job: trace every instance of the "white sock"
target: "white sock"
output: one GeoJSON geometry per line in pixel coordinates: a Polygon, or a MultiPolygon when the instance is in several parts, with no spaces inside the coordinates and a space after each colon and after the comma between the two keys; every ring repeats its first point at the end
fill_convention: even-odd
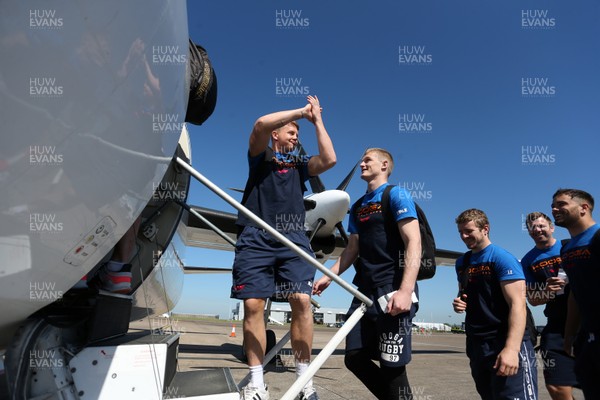
{"type": "Polygon", "coordinates": [[[117,272],[121,271],[121,270],[125,264],[126,263],[110,260],[112,261],[107,262],[106,267],[108,271],[113,272],[117,272]]]}
{"type": "Polygon", "coordinates": [[[254,387],[260,388],[264,388],[265,387],[263,374],[263,367],[262,365],[259,365],[255,366],[249,366],[251,377],[249,385],[249,386],[254,387]]]}
{"type": "MultiPolygon", "coordinates": [[[[296,374],[297,378],[304,374],[307,369],[309,365],[308,363],[304,363],[296,361],[296,374]]],[[[313,386],[313,382],[312,378],[306,383],[305,388],[313,386]]]]}

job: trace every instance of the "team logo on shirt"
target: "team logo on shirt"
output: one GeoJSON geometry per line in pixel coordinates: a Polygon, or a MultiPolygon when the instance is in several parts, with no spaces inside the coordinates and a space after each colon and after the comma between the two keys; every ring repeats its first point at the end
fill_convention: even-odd
{"type": "Polygon", "coordinates": [[[358,208],[356,211],[356,216],[359,221],[362,222],[369,220],[370,216],[374,214],[380,213],[382,212],[380,203],[370,203],[358,208]]]}
{"type": "Polygon", "coordinates": [[[577,261],[588,260],[591,258],[591,253],[588,247],[578,248],[566,251],[561,256],[562,260],[563,268],[566,269],[573,267],[577,261]]]}
{"type": "Polygon", "coordinates": [[[557,270],[557,266],[561,264],[561,257],[557,256],[552,258],[546,259],[541,260],[531,265],[531,269],[535,272],[548,269],[547,270],[551,273],[555,274],[557,270]]]}
{"type": "Polygon", "coordinates": [[[485,263],[477,265],[472,265],[464,269],[460,274],[462,278],[462,274],[467,273],[469,278],[468,281],[469,283],[475,281],[478,277],[482,277],[486,278],[492,275],[492,263],[485,263]]]}
{"type": "Polygon", "coordinates": [[[490,275],[492,272],[492,267],[490,263],[487,263],[479,265],[471,266],[468,269],[468,274],[471,276],[486,275],[490,275]]]}

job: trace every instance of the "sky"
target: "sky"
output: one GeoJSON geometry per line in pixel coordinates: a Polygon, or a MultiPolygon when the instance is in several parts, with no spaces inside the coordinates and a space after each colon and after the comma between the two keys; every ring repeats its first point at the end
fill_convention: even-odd
{"type": "MultiPolygon", "coordinates": [[[[491,241],[520,258],[534,246],[523,225],[526,214],[538,210],[550,215],[551,195],[560,187],[580,188],[600,198],[600,181],[595,178],[600,128],[600,4],[594,1],[565,2],[540,0],[490,2],[467,0],[452,2],[438,0],[404,1],[305,0],[220,1],[216,2],[188,0],[189,37],[206,49],[218,77],[218,100],[214,114],[201,126],[188,126],[192,140],[192,165],[221,188],[243,188],[247,177],[246,151],[253,122],[263,114],[305,106],[307,94],[317,95],[323,107],[323,118],[337,153],[338,165],[320,176],[327,188],[335,188],[368,147],[386,147],[394,156],[395,168],[389,182],[406,187],[426,212],[439,248],[465,252],[453,219],[466,208],[484,209],[491,222],[491,241]]],[[[219,314],[227,319],[236,301],[229,299],[231,275],[186,275],[183,295],[174,312],[219,314]]],[[[418,320],[460,323],[465,317],[454,313],[450,304],[458,289],[453,267],[439,267],[434,279],[419,282],[421,294],[418,320]]],[[[189,265],[231,267],[234,253],[188,247],[183,260],[189,265]]],[[[188,204],[234,212],[230,206],[194,180],[189,193],[188,204]]],[[[333,284],[318,300],[325,307],[347,308],[352,297],[333,284]]],[[[301,121],[300,138],[310,155],[317,151],[313,127],[307,120],[301,121]]],[[[366,186],[357,173],[347,189],[353,202],[365,192],[366,186]]],[[[540,307],[533,307],[537,324],[546,323],[540,307]]],[[[566,230],[557,227],[556,238],[568,238],[566,230]]],[[[341,277],[350,282],[354,274],[350,269],[341,277]]],[[[231,196],[240,199],[242,195],[229,190],[231,196]]]]}

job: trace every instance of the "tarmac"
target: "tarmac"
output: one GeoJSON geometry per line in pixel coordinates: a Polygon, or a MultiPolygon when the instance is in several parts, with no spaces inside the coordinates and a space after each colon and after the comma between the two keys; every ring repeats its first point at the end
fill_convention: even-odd
{"type": "MultiPolygon", "coordinates": [[[[407,367],[408,378],[412,388],[414,400],[444,400],[475,399],[479,398],[470,374],[468,359],[465,353],[466,335],[460,334],[423,332],[413,335],[412,361],[407,367]]],[[[179,359],[179,371],[185,371],[221,367],[229,368],[237,384],[246,376],[248,369],[243,359],[241,321],[197,320],[188,320],[174,319],[169,328],[174,332],[180,332],[179,359]],[[235,326],[235,338],[231,333],[235,326]]],[[[344,365],[344,340],[314,377],[314,384],[322,400],[357,399],[355,400],[374,399],[374,397],[344,365]]],[[[292,351],[289,342],[280,353],[280,359],[266,367],[265,380],[269,387],[271,400],[279,399],[289,388],[295,380],[292,351]]],[[[313,342],[313,358],[317,355],[338,329],[316,325],[313,342]]],[[[551,400],[545,387],[542,372],[542,360],[538,356],[538,391],[540,400],[551,400]]],[[[281,339],[289,329],[289,326],[268,325],[276,334],[277,340],[281,339]]],[[[132,328],[145,329],[154,329],[151,322],[142,320],[132,324],[132,328]]],[[[575,388],[573,397],[577,400],[583,400],[583,393],[575,388]]]]}

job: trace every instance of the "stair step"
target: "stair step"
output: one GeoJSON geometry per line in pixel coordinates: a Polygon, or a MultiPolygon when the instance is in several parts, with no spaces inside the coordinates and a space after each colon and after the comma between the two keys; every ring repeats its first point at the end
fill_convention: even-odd
{"type": "Polygon", "coordinates": [[[185,398],[186,400],[207,398],[204,396],[210,396],[211,399],[220,400],[239,400],[239,392],[229,368],[216,368],[212,369],[180,372],[176,373],[172,382],[165,390],[163,399],[172,399],[185,398]]]}

